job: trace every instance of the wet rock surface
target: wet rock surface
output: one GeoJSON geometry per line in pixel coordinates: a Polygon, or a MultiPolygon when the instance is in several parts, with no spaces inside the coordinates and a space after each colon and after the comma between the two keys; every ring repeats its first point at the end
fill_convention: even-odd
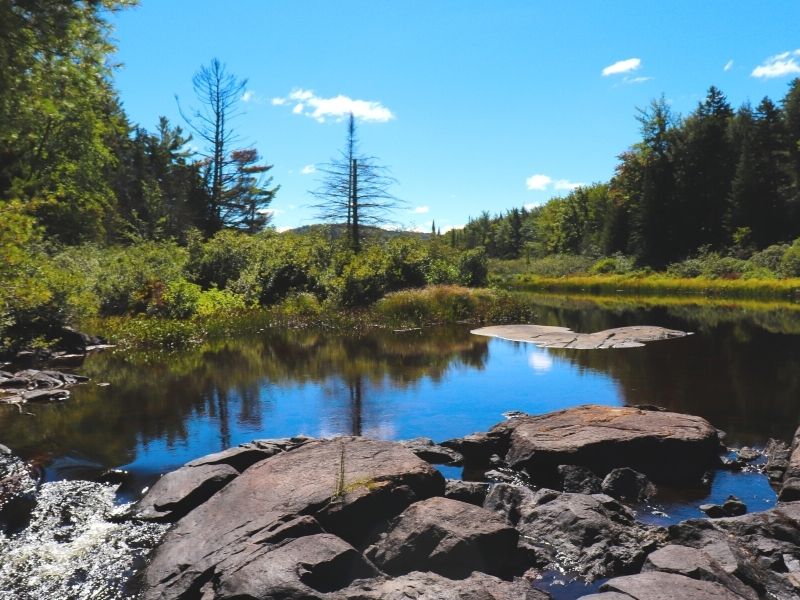
{"type": "Polygon", "coordinates": [[[89,380],[85,376],[70,374],[53,370],[47,370],[26,369],[13,373],[0,370],[0,403],[13,404],[22,404],[28,402],[45,402],[66,400],[70,395],[68,388],[89,380]]]}
{"type": "Polygon", "coordinates": [[[636,575],[620,577],[611,580],[602,586],[605,593],[583,597],[595,600],[618,600],[622,598],[627,600],[742,600],[743,597],[714,582],[694,579],[674,573],[649,572],[636,575]]]}
{"type": "Polygon", "coordinates": [[[36,503],[35,494],[38,482],[30,466],[18,457],[14,455],[8,447],[0,444],[0,532],[14,531],[20,527],[25,525],[36,503]]]}

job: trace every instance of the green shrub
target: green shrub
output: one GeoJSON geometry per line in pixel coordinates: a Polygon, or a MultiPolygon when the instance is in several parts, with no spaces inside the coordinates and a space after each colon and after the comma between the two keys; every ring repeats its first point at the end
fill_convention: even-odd
{"type": "Polygon", "coordinates": [[[531,274],[546,277],[562,277],[579,274],[583,274],[589,272],[594,262],[593,258],[587,256],[559,254],[540,258],[532,261],[527,270],[531,274]]]}
{"type": "Polygon", "coordinates": [[[189,282],[184,279],[178,279],[167,284],[165,289],[158,302],[152,303],[148,308],[148,313],[162,315],[169,318],[176,319],[188,319],[196,313],[201,295],[201,289],[199,285],[189,282]]]}
{"type": "Polygon", "coordinates": [[[794,241],[792,245],[785,250],[781,258],[780,265],[780,274],[786,277],[800,277],[800,237],[794,241]]]}
{"type": "Polygon", "coordinates": [[[244,297],[230,290],[221,290],[215,287],[213,287],[200,293],[197,304],[196,313],[199,317],[208,317],[210,316],[230,314],[245,310],[247,306],[244,297]]]}
{"type": "Polygon", "coordinates": [[[614,256],[602,258],[593,264],[590,270],[591,274],[624,274],[632,272],[635,266],[635,262],[633,258],[627,257],[621,254],[615,254],[614,256]]]}
{"type": "Polygon", "coordinates": [[[478,287],[486,285],[488,276],[488,262],[485,250],[482,246],[474,249],[462,252],[458,259],[459,282],[464,285],[471,287],[478,287]]]}
{"type": "Polygon", "coordinates": [[[189,242],[189,259],[186,267],[190,278],[198,283],[205,289],[215,286],[221,289],[225,288],[231,283],[237,281],[250,262],[257,253],[264,237],[247,235],[241,232],[230,230],[222,230],[204,243],[196,239],[189,242]]]}
{"type": "Polygon", "coordinates": [[[785,252],[790,246],[787,244],[775,244],[755,253],[748,259],[752,267],[767,269],[774,275],[779,273],[781,269],[781,261],[785,252]]]}

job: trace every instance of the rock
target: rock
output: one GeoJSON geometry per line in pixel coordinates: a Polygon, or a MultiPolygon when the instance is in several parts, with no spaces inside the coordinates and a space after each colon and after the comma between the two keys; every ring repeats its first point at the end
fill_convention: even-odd
{"type": "MultiPolygon", "coordinates": [[[[601,590],[623,594],[629,599],[637,600],[742,600],[743,597],[727,589],[718,583],[693,579],[678,574],[658,572],[648,572],[636,575],[620,577],[612,579],[601,586],[601,590]]],[[[604,593],[596,596],[597,600],[611,600],[604,593]]]]}
{"type": "Polygon", "coordinates": [[[767,460],[764,469],[769,478],[771,483],[778,484],[784,479],[784,475],[788,467],[790,451],[789,447],[782,441],[770,438],[765,448],[765,453],[767,460]]]}
{"type": "Polygon", "coordinates": [[[800,500],[800,478],[794,477],[785,480],[780,490],[778,498],[778,502],[791,502],[800,500]]]}
{"type": "Polygon", "coordinates": [[[627,467],[613,469],[602,481],[602,491],[611,496],[618,499],[624,499],[635,502],[640,501],[655,494],[655,488],[645,475],[627,467]]]}
{"type": "Polygon", "coordinates": [[[758,451],[748,447],[743,447],[736,451],[737,460],[745,462],[751,462],[757,459],[761,456],[761,453],[758,451]]]}
{"type": "Polygon", "coordinates": [[[259,461],[267,458],[283,451],[278,446],[268,447],[261,447],[246,445],[231,448],[196,459],[186,464],[187,467],[196,467],[206,465],[227,465],[232,467],[240,473],[259,461]]]}
{"type": "Polygon", "coordinates": [[[588,334],[584,333],[576,333],[565,327],[524,324],[525,325],[507,325],[484,327],[472,331],[473,334],[531,343],[540,347],[557,348],[592,349],[623,348],[641,347],[647,342],[669,339],[689,335],[685,332],[652,326],[632,326],[616,328],[588,334]]]}
{"type": "Polygon", "coordinates": [[[22,460],[13,454],[9,448],[3,445],[0,454],[0,531],[6,531],[13,532],[25,526],[36,504],[37,481],[33,476],[31,468],[22,460]]]}
{"type": "Polygon", "coordinates": [[[56,349],[71,353],[81,354],[86,352],[87,346],[94,345],[91,336],[76,330],[70,327],[63,327],[59,333],[59,339],[56,345],[56,349]]]}
{"type": "Polygon", "coordinates": [[[645,411],[629,407],[617,407],[585,405],[539,416],[517,417],[494,426],[486,436],[497,445],[507,444],[506,462],[513,468],[524,469],[536,480],[554,479],[558,465],[569,464],[584,466],[596,473],[604,474],[618,467],[629,467],[641,472],[653,481],[676,483],[698,481],[705,471],[718,465],[720,445],[716,429],[700,417],[669,412],[645,411]]]}
{"type": "Polygon", "coordinates": [[[452,580],[433,573],[423,572],[415,572],[392,579],[380,578],[364,581],[358,581],[335,596],[337,600],[496,600],[547,600],[550,596],[544,592],[535,589],[528,583],[523,580],[505,581],[483,573],[475,572],[465,579],[452,580]]]}
{"type": "Polygon", "coordinates": [[[420,437],[409,440],[401,441],[400,443],[422,459],[432,464],[459,465],[463,463],[463,458],[459,453],[452,449],[444,446],[437,445],[429,438],[420,437]]]}
{"type": "Polygon", "coordinates": [[[489,484],[485,482],[473,482],[457,480],[447,480],[445,490],[444,497],[468,503],[482,507],[489,490],[489,484]]]}
{"type": "Polygon", "coordinates": [[[504,519],[492,512],[463,502],[446,498],[431,498],[413,504],[394,520],[387,532],[365,551],[365,555],[383,571],[394,576],[425,569],[452,578],[465,578],[474,570],[495,575],[501,574],[512,559],[515,552],[519,535],[504,519]]]}
{"type": "Polygon", "coordinates": [[[128,481],[130,475],[130,471],[119,469],[110,469],[103,472],[96,478],[96,482],[114,485],[120,485],[128,481]]]}
{"type": "Polygon", "coordinates": [[[328,598],[328,593],[344,588],[355,580],[374,576],[379,573],[357,550],[340,538],[326,533],[318,533],[288,540],[284,543],[271,544],[263,541],[251,545],[242,551],[243,556],[237,555],[222,563],[205,589],[206,593],[212,592],[215,598],[245,598],[253,600],[299,600],[328,598]]]}
{"type": "Polygon", "coordinates": [[[706,514],[710,518],[714,519],[721,518],[729,516],[721,505],[708,503],[698,506],[699,510],[706,514]]]}
{"type": "Polygon", "coordinates": [[[601,493],[602,480],[590,470],[584,467],[573,465],[560,465],[556,468],[560,479],[560,489],[565,492],[575,493],[592,494],[601,493]]]}
{"type": "Polygon", "coordinates": [[[747,507],[737,496],[730,495],[723,504],[722,507],[727,516],[740,516],[747,513],[747,507]]]}
{"type": "Polygon", "coordinates": [[[795,478],[800,477],[800,426],[795,433],[793,440],[786,470],[784,475],[784,479],[795,478]]]}
{"type": "Polygon", "coordinates": [[[68,390],[60,389],[44,389],[40,390],[36,390],[26,391],[21,394],[21,398],[23,402],[54,402],[65,401],[70,397],[70,393],[68,390]]]}
{"type": "MultiPolygon", "coordinates": [[[[208,500],[179,520],[167,534],[146,569],[144,599],[175,598],[209,585],[208,598],[221,593],[223,584],[226,598],[240,595],[226,575],[241,572],[256,560],[262,569],[271,559],[265,556],[272,546],[308,534],[295,524],[302,522],[307,530],[311,521],[318,529],[342,538],[350,544],[359,544],[414,502],[443,494],[445,480],[434,468],[397,443],[351,437],[307,442],[290,451],[279,453],[251,466],[208,500]]],[[[303,584],[320,592],[319,586],[303,584]]]]}
{"type": "Polygon", "coordinates": [[[490,458],[493,454],[505,454],[507,450],[507,440],[499,436],[493,436],[487,433],[474,433],[463,437],[445,441],[441,443],[441,446],[454,450],[463,457],[464,461],[474,464],[483,465],[488,465],[490,458]]]}
{"type": "Polygon", "coordinates": [[[766,511],[712,520],[702,519],[692,519],[669,527],[669,538],[671,543],[687,546],[700,550],[716,562],[727,573],[734,576],[757,592],[760,598],[796,599],[800,593],[800,502],[784,503],[766,511]]]}
{"type": "Polygon", "coordinates": [[[650,554],[642,568],[642,572],[657,571],[678,574],[694,579],[718,583],[729,590],[751,600],[758,600],[758,596],[755,591],[727,572],[715,561],[708,555],[697,549],[680,545],[670,544],[650,554]]]}
{"type": "Polygon", "coordinates": [[[166,474],[153,484],[146,494],[136,505],[133,514],[137,519],[160,522],[175,522],[205,502],[239,474],[235,468],[226,464],[203,464],[195,466],[186,466],[166,474]]]}
{"type": "Polygon", "coordinates": [[[485,507],[505,516],[521,534],[520,544],[533,549],[539,559],[538,566],[570,574],[591,581],[599,578],[638,571],[647,556],[665,536],[663,530],[649,527],[637,522],[632,512],[613,498],[602,494],[592,495],[565,493],[544,489],[534,492],[530,489],[497,483],[491,490],[486,500],[485,507]]]}

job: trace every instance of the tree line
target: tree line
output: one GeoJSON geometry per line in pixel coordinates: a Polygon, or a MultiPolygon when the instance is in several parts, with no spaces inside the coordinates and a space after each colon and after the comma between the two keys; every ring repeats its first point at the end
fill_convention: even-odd
{"type": "Polygon", "coordinates": [[[614,176],[607,182],[583,186],[533,209],[515,208],[493,217],[486,211],[459,230],[449,232],[448,242],[459,248],[485,247],[490,256],[504,258],[558,254],[577,254],[600,256],[621,253],[634,257],[639,264],[660,268],[703,251],[756,250],[800,237],[800,79],[795,79],[779,105],[765,97],[754,109],[748,102],[735,111],[722,92],[713,85],[694,111],[684,118],[674,114],[663,96],[638,113],[642,139],[620,155],[614,176]]]}
{"type": "Polygon", "coordinates": [[[6,217],[6,236],[12,236],[10,223],[15,222],[18,236],[29,226],[36,225],[48,240],[69,245],[91,242],[122,243],[139,240],[182,239],[195,228],[207,237],[226,227],[252,232],[262,229],[269,218],[265,209],[277,191],[268,175],[271,165],[262,162],[256,150],[238,141],[232,122],[246,82],[235,77],[216,59],[195,74],[193,83],[197,107],[182,112],[190,132],[162,117],[154,132],[130,122],[113,87],[109,14],[135,4],[134,0],[0,0],[0,210],[6,217]],[[193,135],[200,148],[188,148],[193,135]]]}

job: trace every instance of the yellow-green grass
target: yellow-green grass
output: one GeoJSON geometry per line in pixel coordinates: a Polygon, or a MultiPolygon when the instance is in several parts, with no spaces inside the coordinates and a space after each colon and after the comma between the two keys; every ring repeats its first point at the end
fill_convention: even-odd
{"type": "Polygon", "coordinates": [[[671,295],[708,296],[731,298],[763,298],[793,300],[800,300],[800,278],[780,279],[736,279],[678,278],[661,275],[634,276],[628,275],[577,275],[565,277],[547,277],[527,275],[504,281],[504,285],[516,290],[533,291],[564,292],[581,294],[625,294],[666,296],[671,295]]]}

